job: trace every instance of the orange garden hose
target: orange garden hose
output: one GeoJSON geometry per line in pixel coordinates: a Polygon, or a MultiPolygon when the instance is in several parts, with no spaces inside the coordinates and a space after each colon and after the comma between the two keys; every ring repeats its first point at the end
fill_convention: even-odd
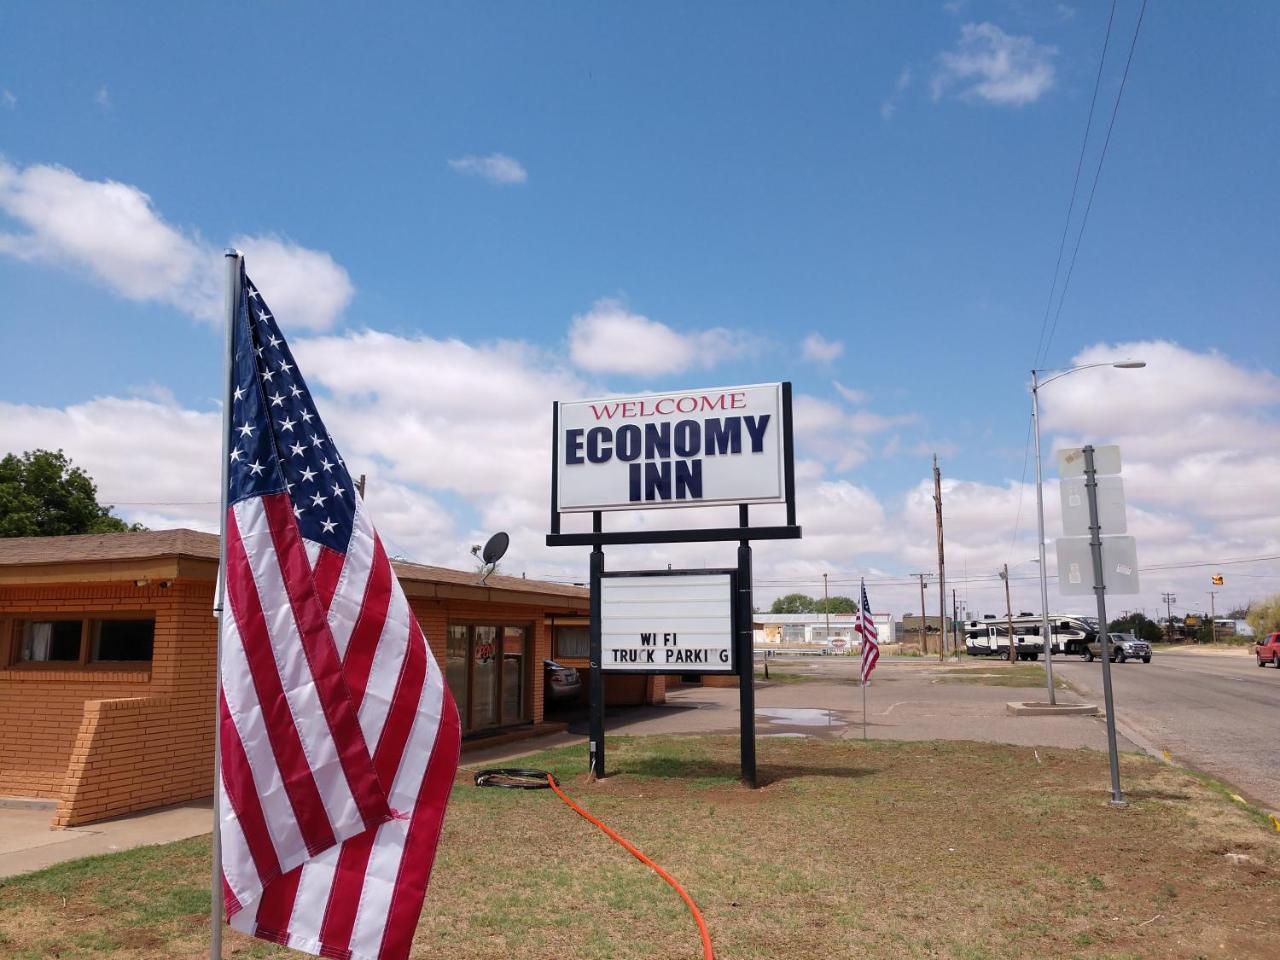
{"type": "Polygon", "coordinates": [[[552,775],[548,774],[547,781],[551,789],[572,809],[579,815],[597,827],[636,858],[649,867],[673,887],[687,905],[698,927],[702,943],[704,960],[714,960],[712,945],[708,930],[703,917],[692,899],[682,886],[666,871],[628,841],[578,805],[562,791],[552,775]]]}

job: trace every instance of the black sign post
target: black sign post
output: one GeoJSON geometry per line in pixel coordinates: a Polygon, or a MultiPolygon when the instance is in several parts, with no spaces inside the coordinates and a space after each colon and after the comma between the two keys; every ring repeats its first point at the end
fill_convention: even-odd
{"type": "MultiPolygon", "coordinates": [[[[751,527],[748,503],[738,503],[738,525],[699,529],[663,530],[603,531],[602,510],[593,510],[591,533],[561,533],[561,513],[558,500],[559,444],[559,403],[553,406],[553,450],[550,531],[546,538],[547,546],[590,546],[590,590],[589,763],[592,776],[602,780],[606,775],[601,579],[605,578],[604,545],[738,541],[737,566],[733,574],[732,622],[734,658],[740,693],[741,781],[750,788],[758,787],[755,740],[752,559],[751,540],[797,539],[803,534],[796,520],[791,384],[782,383],[783,480],[786,524],[751,527]]],[[[656,576],[670,571],[651,571],[656,576]]]]}
{"type": "MultiPolygon", "coordinates": [[[[738,557],[735,621],[740,698],[740,766],[742,783],[753,789],[757,787],[754,698],[753,586],[752,579],[752,550],[749,539],[741,539],[737,553],[738,557]]],[[[740,527],[749,528],[748,505],[740,505],[740,527]]]]}

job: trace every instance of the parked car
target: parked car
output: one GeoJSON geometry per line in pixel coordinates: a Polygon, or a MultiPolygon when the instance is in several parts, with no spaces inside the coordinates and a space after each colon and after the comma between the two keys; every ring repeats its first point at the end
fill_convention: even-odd
{"type": "Polygon", "coordinates": [[[577,698],[581,690],[581,676],[575,668],[562,665],[551,659],[545,659],[544,664],[544,673],[546,680],[547,696],[548,700],[559,701],[568,700],[577,698]]]}
{"type": "MultiPolygon", "coordinates": [[[[1109,633],[1111,661],[1122,663],[1129,659],[1141,659],[1143,663],[1151,663],[1152,651],[1150,644],[1130,634],[1109,633]]],[[[1086,644],[1084,655],[1085,659],[1091,662],[1102,655],[1100,637],[1096,636],[1086,644]]]]}
{"type": "Polygon", "coordinates": [[[1255,651],[1258,666],[1263,667],[1270,663],[1280,669],[1280,632],[1273,632],[1255,645],[1255,651]]]}

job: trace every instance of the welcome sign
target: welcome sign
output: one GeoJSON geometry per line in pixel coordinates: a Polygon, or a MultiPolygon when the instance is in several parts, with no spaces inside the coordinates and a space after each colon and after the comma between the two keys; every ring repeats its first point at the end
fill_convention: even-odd
{"type": "Polygon", "coordinates": [[[556,404],[554,449],[556,508],[563,512],[576,512],[730,504],[786,502],[783,384],[777,383],[560,403],[556,404]]]}

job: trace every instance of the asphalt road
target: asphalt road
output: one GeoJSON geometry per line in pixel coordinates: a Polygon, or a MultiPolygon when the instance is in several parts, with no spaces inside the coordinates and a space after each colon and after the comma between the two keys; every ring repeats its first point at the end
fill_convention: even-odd
{"type": "MultiPolygon", "coordinates": [[[[1135,661],[1111,665],[1117,720],[1159,749],[1168,751],[1175,760],[1218,777],[1236,786],[1244,796],[1271,810],[1280,810],[1280,669],[1258,668],[1249,647],[1239,653],[1198,653],[1157,651],[1150,665],[1135,661]]],[[[1078,658],[1054,657],[1054,671],[1102,705],[1101,662],[1086,663],[1078,658]]]]}

